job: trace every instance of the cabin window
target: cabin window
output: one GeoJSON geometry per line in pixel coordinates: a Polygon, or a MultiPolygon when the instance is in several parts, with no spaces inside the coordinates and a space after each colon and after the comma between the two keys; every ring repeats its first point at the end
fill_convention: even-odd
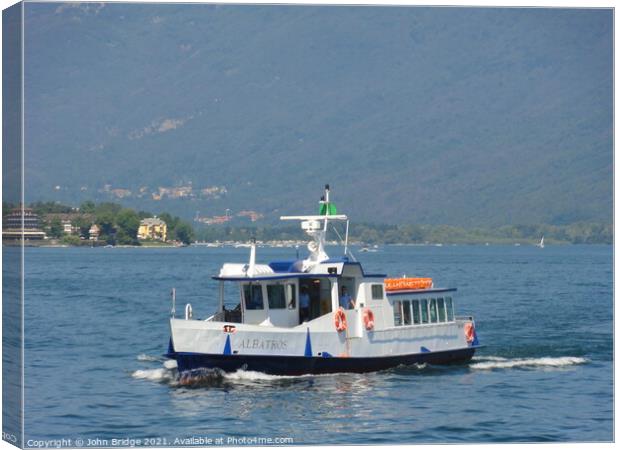
{"type": "Polygon", "coordinates": [[[430,299],[429,308],[430,315],[430,319],[431,323],[436,323],[437,321],[436,299],[432,298],[434,299],[430,299]]]}
{"type": "Polygon", "coordinates": [[[422,323],[429,323],[428,308],[428,300],[423,298],[420,302],[421,306],[421,315],[422,323]]]}
{"type": "Polygon", "coordinates": [[[291,309],[295,309],[296,307],[296,293],[295,284],[287,284],[286,287],[288,304],[288,308],[291,309]]]}
{"type": "Polygon", "coordinates": [[[411,325],[411,312],[410,301],[406,300],[402,302],[403,308],[403,324],[406,325],[411,325]]]}
{"type": "Polygon", "coordinates": [[[448,321],[452,321],[454,320],[454,316],[452,298],[450,297],[446,297],[445,299],[447,315],[447,319],[448,321]]]}
{"type": "Polygon", "coordinates": [[[273,285],[267,285],[267,289],[269,309],[282,309],[286,308],[285,290],[284,285],[278,284],[273,285]]]}
{"type": "Polygon", "coordinates": [[[401,303],[400,301],[394,301],[393,305],[394,315],[394,323],[397,327],[398,326],[402,325],[401,303]]]}
{"type": "Polygon", "coordinates": [[[255,310],[264,308],[263,301],[262,290],[262,286],[259,284],[244,284],[244,290],[245,306],[246,310],[255,310]]]}
{"type": "Polygon", "coordinates": [[[412,300],[413,323],[416,324],[420,324],[421,319],[420,314],[419,300],[412,300]]]}
{"type": "Polygon", "coordinates": [[[438,298],[437,300],[438,318],[439,322],[445,322],[446,320],[444,301],[444,299],[442,298],[438,298]]]}
{"type": "Polygon", "coordinates": [[[371,289],[372,299],[375,300],[382,300],[383,298],[383,286],[380,284],[373,284],[372,286],[371,284],[371,289]]]}

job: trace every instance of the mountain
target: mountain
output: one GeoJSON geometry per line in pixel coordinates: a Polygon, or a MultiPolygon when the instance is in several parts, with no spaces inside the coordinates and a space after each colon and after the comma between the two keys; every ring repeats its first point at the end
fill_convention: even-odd
{"type": "Polygon", "coordinates": [[[613,114],[613,14],[611,9],[525,9],[157,4],[65,4],[25,3],[25,71],[26,199],[77,202],[87,199],[121,198],[122,203],[156,212],[165,209],[187,217],[253,209],[272,219],[281,214],[313,212],[324,183],[331,183],[335,203],[357,221],[392,223],[441,223],[465,226],[522,223],[564,224],[579,221],[612,222],[613,114]],[[192,195],[173,194],[164,189],[192,186],[192,195]]]}

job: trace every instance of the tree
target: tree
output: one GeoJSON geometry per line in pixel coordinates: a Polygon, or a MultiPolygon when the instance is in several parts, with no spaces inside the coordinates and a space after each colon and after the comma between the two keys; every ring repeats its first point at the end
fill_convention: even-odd
{"type": "Polygon", "coordinates": [[[180,222],[180,218],[175,216],[176,217],[174,217],[168,213],[164,212],[159,215],[159,218],[165,222],[167,226],[168,232],[171,236],[174,231],[176,227],[179,223],[180,222]]]}
{"type": "Polygon", "coordinates": [[[137,235],[140,223],[140,219],[137,213],[130,209],[126,208],[121,210],[116,217],[117,233],[117,239],[120,244],[132,244],[136,245],[139,244],[137,237],[137,235]]]}
{"type": "Polygon", "coordinates": [[[125,232],[126,231],[120,229],[116,232],[115,236],[116,242],[117,243],[121,245],[139,245],[139,243],[125,232]]]}
{"type": "Polygon", "coordinates": [[[113,213],[107,211],[105,212],[101,212],[96,215],[95,223],[97,223],[100,228],[102,236],[113,236],[116,231],[114,224],[115,224],[115,218],[113,213]]]}
{"type": "Polygon", "coordinates": [[[187,245],[194,241],[194,231],[192,226],[186,222],[180,222],[175,229],[175,235],[176,239],[182,242],[187,245]]]}
{"type": "Polygon", "coordinates": [[[83,216],[79,216],[73,220],[72,223],[73,226],[79,229],[79,235],[85,238],[89,238],[89,231],[92,224],[92,222],[85,217],[83,216]]]}
{"type": "Polygon", "coordinates": [[[140,210],[137,214],[140,219],[142,219],[149,218],[153,216],[150,212],[140,210]]]}
{"type": "Polygon", "coordinates": [[[99,204],[98,204],[95,209],[95,214],[106,213],[110,213],[114,216],[115,216],[119,213],[122,208],[122,206],[121,205],[110,202],[104,202],[99,204]]]}
{"type": "Polygon", "coordinates": [[[85,213],[94,213],[96,208],[95,203],[91,201],[84,201],[80,206],[80,212],[85,213]]]}
{"type": "Polygon", "coordinates": [[[11,213],[14,209],[18,208],[19,205],[17,203],[5,202],[3,200],[2,205],[2,209],[3,217],[11,213]]]}
{"type": "Polygon", "coordinates": [[[60,238],[62,237],[64,233],[64,229],[62,224],[59,218],[53,218],[50,224],[50,236],[54,238],[60,238]]]}
{"type": "Polygon", "coordinates": [[[105,241],[107,245],[116,245],[117,241],[116,240],[115,235],[102,235],[104,236],[100,236],[99,240],[101,240],[105,241]]]}
{"type": "Polygon", "coordinates": [[[71,213],[72,209],[70,206],[61,204],[58,202],[39,202],[31,203],[30,207],[35,214],[41,215],[55,213],[71,213]]]}
{"type": "Polygon", "coordinates": [[[63,243],[69,245],[76,246],[81,244],[81,242],[78,236],[72,235],[67,235],[63,236],[62,241],[63,243]]]}

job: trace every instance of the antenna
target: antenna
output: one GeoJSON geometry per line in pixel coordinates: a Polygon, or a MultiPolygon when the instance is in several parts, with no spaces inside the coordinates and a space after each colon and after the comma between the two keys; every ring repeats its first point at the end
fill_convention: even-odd
{"type": "MultiPolygon", "coordinates": [[[[329,184],[325,184],[325,193],[324,197],[325,209],[325,216],[329,215],[330,211],[329,196],[329,184]]],[[[327,233],[328,223],[327,218],[324,222],[324,233],[327,233]]]]}
{"type": "Polygon", "coordinates": [[[344,255],[346,256],[348,249],[348,245],[349,227],[349,221],[347,218],[346,225],[345,237],[344,248],[344,255]]]}
{"type": "Polygon", "coordinates": [[[357,260],[351,251],[348,250],[348,241],[349,225],[349,221],[347,218],[346,223],[345,239],[342,238],[336,227],[332,223],[332,228],[335,233],[340,240],[344,245],[344,254],[346,257],[348,253],[348,255],[353,261],[357,261],[357,260]]]}
{"type": "Polygon", "coordinates": [[[337,214],[336,206],[329,202],[329,185],[326,183],[324,196],[320,200],[319,214],[315,215],[285,216],[280,217],[281,220],[301,220],[301,228],[313,239],[308,244],[308,249],[311,255],[304,262],[303,266],[304,272],[313,265],[329,259],[325,251],[326,237],[329,221],[344,221],[348,220],[347,216],[342,214],[337,214]]]}

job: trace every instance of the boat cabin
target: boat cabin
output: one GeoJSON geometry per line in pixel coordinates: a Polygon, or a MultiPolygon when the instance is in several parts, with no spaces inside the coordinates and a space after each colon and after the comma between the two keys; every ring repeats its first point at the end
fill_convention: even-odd
{"type": "Polygon", "coordinates": [[[371,301],[387,301],[383,285],[384,274],[365,274],[360,263],[351,261],[346,257],[324,261],[316,265],[308,272],[300,272],[303,261],[278,261],[265,265],[239,264],[224,264],[219,275],[212,278],[220,282],[220,310],[225,315],[213,319],[239,323],[285,327],[292,327],[336,311],[340,305],[343,287],[352,301],[345,309],[362,308],[371,301]],[[232,311],[224,310],[224,282],[236,282],[239,286],[239,305],[232,311]],[[307,309],[300,302],[305,296],[308,302],[307,309]],[[252,275],[247,275],[252,267],[252,275]]]}

